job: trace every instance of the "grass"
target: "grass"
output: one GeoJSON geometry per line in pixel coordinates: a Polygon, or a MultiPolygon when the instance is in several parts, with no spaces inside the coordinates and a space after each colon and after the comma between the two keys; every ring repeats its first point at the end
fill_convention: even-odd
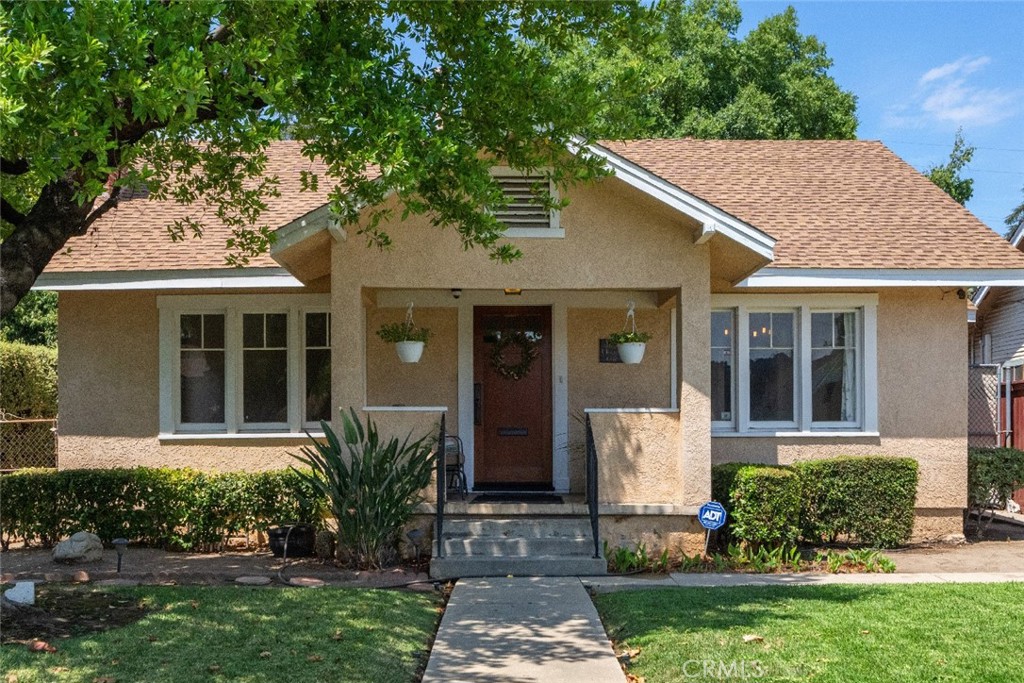
{"type": "Polygon", "coordinates": [[[258,589],[233,587],[149,587],[117,590],[117,594],[151,610],[137,622],[103,632],[53,640],[55,653],[33,653],[23,644],[6,644],[0,648],[0,669],[6,677],[5,683],[53,682],[162,683],[280,682],[327,681],[413,681],[438,619],[439,600],[432,594],[331,588],[309,589],[258,589]]]}
{"type": "Polygon", "coordinates": [[[649,683],[719,681],[812,681],[816,683],[947,682],[997,683],[1023,680],[1019,615],[1024,613],[1024,588],[1019,584],[978,584],[660,589],[599,595],[594,599],[616,648],[631,655],[629,672],[649,683]]]}

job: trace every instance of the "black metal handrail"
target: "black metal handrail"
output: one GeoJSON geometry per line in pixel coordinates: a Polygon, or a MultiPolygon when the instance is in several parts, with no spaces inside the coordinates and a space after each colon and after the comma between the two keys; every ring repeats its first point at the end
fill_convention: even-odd
{"type": "Polygon", "coordinates": [[[594,558],[600,558],[601,552],[599,533],[598,481],[598,462],[596,446],[592,429],[590,416],[588,413],[585,417],[586,445],[586,494],[589,514],[594,544],[594,558]]]}
{"type": "Polygon", "coordinates": [[[446,434],[445,413],[442,413],[436,451],[436,485],[437,493],[435,529],[436,549],[438,559],[444,557],[443,534],[444,511],[447,491],[446,464],[446,434]]]}

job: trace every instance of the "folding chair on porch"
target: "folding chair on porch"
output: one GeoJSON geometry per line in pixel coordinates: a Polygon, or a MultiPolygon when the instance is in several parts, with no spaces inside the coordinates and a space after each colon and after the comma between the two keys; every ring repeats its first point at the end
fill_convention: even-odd
{"type": "Polygon", "coordinates": [[[461,498],[465,499],[468,487],[464,468],[465,456],[461,438],[455,435],[445,435],[445,471],[448,490],[455,489],[460,493],[461,498]]]}

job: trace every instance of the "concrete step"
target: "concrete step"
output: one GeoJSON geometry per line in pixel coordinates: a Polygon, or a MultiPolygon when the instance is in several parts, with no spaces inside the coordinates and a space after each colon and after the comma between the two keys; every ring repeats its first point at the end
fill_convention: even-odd
{"type": "Polygon", "coordinates": [[[475,516],[446,518],[440,542],[444,557],[438,557],[438,547],[435,541],[430,573],[432,577],[443,579],[466,577],[512,576],[594,576],[606,574],[606,561],[602,558],[594,558],[594,545],[589,519],[584,517],[548,516],[484,517],[475,516]]]}
{"type": "Polygon", "coordinates": [[[591,538],[591,527],[588,519],[575,517],[517,517],[513,518],[459,518],[445,519],[443,530],[444,538],[482,537],[503,538],[591,538]]]}
{"type": "Polygon", "coordinates": [[[528,558],[455,556],[456,557],[432,558],[430,565],[430,577],[442,580],[473,577],[516,576],[598,576],[607,574],[607,565],[604,558],[550,556],[537,556],[528,558]]]}
{"type": "Polygon", "coordinates": [[[594,554],[594,546],[592,539],[587,537],[524,537],[515,538],[470,536],[453,538],[447,535],[442,543],[445,556],[517,557],[548,556],[588,557],[594,554]]]}

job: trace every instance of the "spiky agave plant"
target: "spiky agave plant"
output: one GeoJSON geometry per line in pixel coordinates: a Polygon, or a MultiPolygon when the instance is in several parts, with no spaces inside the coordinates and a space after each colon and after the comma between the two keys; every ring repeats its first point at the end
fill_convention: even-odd
{"type": "Polygon", "coordinates": [[[351,407],[348,414],[342,412],[343,444],[326,422],[321,422],[325,437],[325,443],[312,438],[312,445],[303,447],[300,454],[292,455],[310,469],[291,468],[294,472],[327,498],[337,523],[339,551],[342,557],[360,568],[381,568],[396,560],[399,535],[423,496],[434,466],[434,437],[428,435],[413,441],[411,433],[403,442],[394,437],[382,440],[372,419],[367,418],[365,427],[351,407]]]}

